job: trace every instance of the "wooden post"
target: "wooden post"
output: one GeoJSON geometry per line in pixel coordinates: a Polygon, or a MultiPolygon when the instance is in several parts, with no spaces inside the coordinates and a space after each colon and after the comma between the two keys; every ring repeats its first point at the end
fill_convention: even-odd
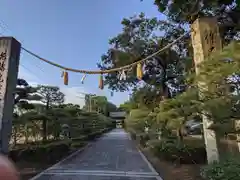
{"type": "Polygon", "coordinates": [[[15,93],[17,81],[19,63],[21,44],[13,38],[11,37],[0,37],[0,149],[1,153],[6,154],[8,153],[9,142],[11,137],[12,129],[12,123],[14,103],[15,93]]]}
{"type": "MultiPolygon", "coordinates": [[[[194,56],[195,70],[198,75],[199,71],[198,65],[206,59],[212,52],[221,50],[222,48],[222,44],[221,39],[219,33],[219,29],[216,18],[211,17],[204,17],[206,18],[201,18],[196,20],[192,25],[191,27],[192,31],[191,33],[192,43],[194,56]]],[[[207,157],[208,163],[219,160],[219,154],[217,146],[216,135],[214,131],[208,128],[212,123],[207,117],[203,115],[202,120],[203,120],[203,124],[204,138],[206,147],[207,157]]],[[[204,82],[199,82],[199,86],[202,90],[207,88],[204,84],[204,82]]]]}

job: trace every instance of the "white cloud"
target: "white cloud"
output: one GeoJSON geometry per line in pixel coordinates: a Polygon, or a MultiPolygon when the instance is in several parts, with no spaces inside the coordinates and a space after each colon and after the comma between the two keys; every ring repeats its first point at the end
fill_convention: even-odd
{"type": "Polygon", "coordinates": [[[79,106],[83,107],[85,103],[84,99],[84,95],[82,93],[81,95],[81,91],[83,93],[87,93],[87,91],[82,87],[70,87],[64,86],[66,87],[60,87],[60,91],[64,93],[65,95],[65,103],[69,103],[81,105],[79,106]]]}

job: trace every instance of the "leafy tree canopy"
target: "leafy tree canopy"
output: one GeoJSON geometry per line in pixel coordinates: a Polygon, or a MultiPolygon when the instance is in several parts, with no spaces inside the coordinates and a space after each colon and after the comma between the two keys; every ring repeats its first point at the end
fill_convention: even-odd
{"type": "Polygon", "coordinates": [[[38,95],[39,93],[42,98],[41,101],[46,105],[47,109],[52,106],[54,105],[58,105],[63,103],[64,101],[64,97],[65,95],[60,91],[59,87],[51,86],[39,85],[37,88],[38,95]]]}
{"type": "MultiPolygon", "coordinates": [[[[102,61],[97,65],[102,69],[106,69],[118,67],[131,63],[144,58],[157,51],[162,48],[181,34],[185,32],[185,29],[170,22],[167,23],[156,18],[147,18],[142,12],[141,15],[122,19],[123,31],[116,36],[109,40],[110,48],[107,53],[102,56],[102,61]]],[[[153,85],[160,88],[165,96],[170,96],[169,85],[173,86],[180,83],[181,79],[179,76],[183,70],[183,57],[185,53],[186,46],[185,39],[174,48],[169,49],[165,52],[161,53],[155,57],[151,58],[144,63],[143,71],[144,71],[143,81],[149,85],[153,85]]],[[[122,91],[129,90],[129,88],[134,87],[138,84],[139,80],[136,78],[135,67],[125,72],[126,76],[126,80],[118,80],[119,72],[105,75],[105,82],[111,90],[122,91]]]]}
{"type": "Polygon", "coordinates": [[[165,0],[155,0],[155,4],[158,8],[160,12],[166,15],[168,19],[176,23],[181,24],[190,24],[199,17],[209,16],[213,16],[217,18],[221,26],[222,35],[225,39],[227,43],[234,38],[238,37],[239,35],[238,33],[240,29],[240,23],[239,19],[240,13],[239,2],[237,5],[235,0],[197,0],[191,1],[181,0],[177,1],[165,0]]]}

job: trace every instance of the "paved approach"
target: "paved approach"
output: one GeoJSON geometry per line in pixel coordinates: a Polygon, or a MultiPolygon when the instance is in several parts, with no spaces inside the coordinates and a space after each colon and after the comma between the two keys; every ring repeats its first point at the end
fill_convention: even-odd
{"type": "Polygon", "coordinates": [[[116,129],[106,134],[86,148],[83,152],[77,152],[33,178],[32,180],[96,180],[162,180],[158,174],[140,151],[136,147],[129,137],[128,134],[121,129],[116,129]]]}

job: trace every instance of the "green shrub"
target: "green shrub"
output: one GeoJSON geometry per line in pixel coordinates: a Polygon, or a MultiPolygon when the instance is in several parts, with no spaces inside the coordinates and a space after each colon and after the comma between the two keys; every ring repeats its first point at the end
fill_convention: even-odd
{"type": "Polygon", "coordinates": [[[88,140],[94,140],[96,138],[97,134],[97,132],[93,132],[88,135],[88,140]]]}
{"type": "Polygon", "coordinates": [[[141,146],[146,147],[147,140],[148,142],[150,139],[149,135],[147,134],[141,134],[140,137],[140,145],[143,145],[141,146]]]}
{"type": "Polygon", "coordinates": [[[58,141],[54,141],[50,143],[46,144],[33,144],[20,149],[15,149],[11,151],[10,150],[9,157],[15,162],[21,160],[32,162],[36,161],[39,162],[43,162],[54,163],[70,153],[71,147],[78,148],[84,146],[85,142],[86,141],[93,140],[98,137],[100,137],[103,133],[107,132],[113,128],[106,128],[96,131],[97,132],[92,132],[88,134],[77,138],[73,138],[70,140],[58,141]]]}
{"type": "Polygon", "coordinates": [[[52,144],[45,146],[46,150],[45,150],[47,154],[46,153],[48,160],[48,162],[53,163],[54,163],[59,160],[63,158],[64,156],[68,155],[68,154],[70,151],[70,145],[71,145],[69,141],[68,140],[67,142],[52,144]]]}
{"type": "Polygon", "coordinates": [[[125,120],[125,121],[127,127],[135,130],[136,131],[140,132],[144,132],[144,129],[146,125],[148,114],[149,116],[150,111],[147,109],[132,109],[129,114],[125,120]]]}
{"type": "Polygon", "coordinates": [[[240,178],[240,156],[236,157],[229,157],[224,160],[223,160],[220,162],[215,162],[206,166],[201,169],[201,176],[202,176],[204,180],[239,180],[240,178]]]}
{"type": "Polygon", "coordinates": [[[82,133],[85,134],[90,134],[92,131],[92,129],[90,128],[84,128],[82,133]]]}
{"type": "Polygon", "coordinates": [[[102,130],[102,133],[106,133],[112,130],[115,126],[113,127],[111,126],[102,130]]]}
{"type": "Polygon", "coordinates": [[[72,140],[72,142],[82,141],[86,141],[87,137],[86,139],[87,136],[81,136],[79,137],[70,139],[72,140]]]}
{"type": "Polygon", "coordinates": [[[48,139],[50,140],[41,141],[43,140],[39,141],[29,142],[27,143],[21,144],[17,144],[12,148],[17,149],[21,149],[32,146],[37,145],[41,145],[57,142],[59,142],[59,139],[48,139]]]}
{"type": "Polygon", "coordinates": [[[88,140],[94,140],[98,134],[98,132],[93,132],[88,135],[88,140]]]}
{"type": "Polygon", "coordinates": [[[227,137],[231,140],[237,140],[236,134],[228,134],[227,137]]]}
{"type": "Polygon", "coordinates": [[[168,139],[164,140],[158,142],[160,143],[155,144],[152,148],[155,155],[163,159],[168,161],[177,162],[183,164],[190,164],[201,163],[205,163],[206,159],[206,153],[204,144],[200,144],[196,147],[197,146],[192,146],[183,142],[173,139],[168,139]]]}
{"type": "Polygon", "coordinates": [[[130,135],[132,140],[136,140],[137,138],[137,136],[135,132],[133,131],[129,131],[130,135]]]}
{"type": "Polygon", "coordinates": [[[39,162],[48,162],[52,163],[55,162],[68,154],[70,149],[70,141],[59,141],[61,142],[56,142],[45,145],[41,145],[29,147],[24,149],[21,149],[10,151],[9,156],[13,161],[17,161],[22,160],[32,162],[36,161],[39,162]]]}
{"type": "Polygon", "coordinates": [[[105,129],[98,130],[94,132],[92,132],[90,133],[84,136],[83,136],[76,138],[72,138],[72,141],[84,141],[93,140],[98,137],[99,137],[104,133],[109,132],[107,131],[111,130],[111,128],[107,128],[105,129]]]}
{"type": "Polygon", "coordinates": [[[72,148],[80,148],[86,145],[86,143],[84,142],[73,142],[71,145],[72,148]]]}

